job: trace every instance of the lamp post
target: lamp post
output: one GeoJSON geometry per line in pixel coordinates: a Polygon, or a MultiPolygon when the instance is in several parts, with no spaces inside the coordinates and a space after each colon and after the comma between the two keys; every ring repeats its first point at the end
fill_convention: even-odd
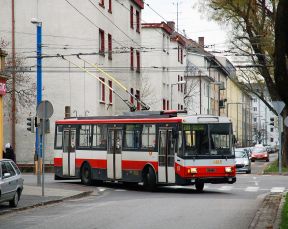
{"type": "MultiPolygon", "coordinates": [[[[37,106],[41,103],[42,99],[42,22],[39,20],[35,18],[31,18],[31,23],[36,25],[37,33],[36,32],[37,48],[37,106]]],[[[37,183],[39,186],[41,182],[40,181],[40,156],[42,156],[41,149],[42,148],[41,145],[42,141],[41,140],[41,136],[39,136],[38,129],[37,127],[36,130],[36,135],[35,146],[38,158],[38,164],[37,179],[37,183]]]]}
{"type": "Polygon", "coordinates": [[[186,81],[179,81],[179,82],[172,84],[171,85],[171,94],[170,92],[171,97],[170,102],[171,100],[171,111],[173,107],[172,99],[173,89],[174,84],[175,85],[181,85],[186,84],[186,81]]]}

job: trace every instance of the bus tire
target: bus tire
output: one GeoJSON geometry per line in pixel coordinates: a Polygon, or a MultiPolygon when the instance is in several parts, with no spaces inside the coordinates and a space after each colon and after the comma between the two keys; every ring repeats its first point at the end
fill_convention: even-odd
{"type": "Polygon", "coordinates": [[[196,182],[195,185],[197,191],[199,192],[203,192],[204,186],[204,182],[196,182]]]}
{"type": "Polygon", "coordinates": [[[91,173],[91,168],[89,164],[88,163],[84,163],[81,168],[81,172],[80,177],[81,175],[81,180],[82,184],[90,186],[92,184],[91,173]]]}
{"type": "Polygon", "coordinates": [[[153,169],[149,165],[148,169],[145,170],[143,180],[144,189],[148,191],[154,191],[156,187],[156,175],[153,169]]]}

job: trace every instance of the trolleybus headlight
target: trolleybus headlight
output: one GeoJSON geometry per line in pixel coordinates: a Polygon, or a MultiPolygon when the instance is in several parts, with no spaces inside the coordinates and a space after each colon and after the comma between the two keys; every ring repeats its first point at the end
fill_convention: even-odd
{"type": "Polygon", "coordinates": [[[225,167],[225,172],[228,173],[232,173],[232,168],[230,167],[225,167]]]}
{"type": "Polygon", "coordinates": [[[197,168],[190,168],[189,170],[188,168],[188,173],[194,174],[197,173],[197,168]]]}

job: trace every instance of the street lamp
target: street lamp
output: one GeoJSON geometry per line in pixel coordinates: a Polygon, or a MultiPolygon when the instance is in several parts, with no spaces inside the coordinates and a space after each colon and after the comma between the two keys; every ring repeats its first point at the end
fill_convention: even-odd
{"type": "MultiPolygon", "coordinates": [[[[31,22],[32,24],[36,25],[37,32],[36,36],[37,44],[37,106],[41,103],[42,99],[42,23],[39,19],[33,18],[32,17],[31,22]]],[[[38,163],[37,180],[37,184],[40,185],[40,170],[39,172],[40,166],[40,156],[42,156],[41,150],[42,146],[41,148],[42,143],[41,138],[41,136],[39,140],[38,131],[38,127],[36,130],[36,135],[35,146],[38,158],[38,163]],[[40,143],[39,141],[40,139],[40,143]],[[40,144],[40,148],[39,146],[40,144]]]]}
{"type": "Polygon", "coordinates": [[[171,97],[171,100],[170,98],[171,104],[171,111],[173,107],[172,98],[173,86],[176,85],[181,85],[186,84],[186,81],[179,81],[179,82],[172,84],[171,85],[171,95],[170,93],[171,97]]]}

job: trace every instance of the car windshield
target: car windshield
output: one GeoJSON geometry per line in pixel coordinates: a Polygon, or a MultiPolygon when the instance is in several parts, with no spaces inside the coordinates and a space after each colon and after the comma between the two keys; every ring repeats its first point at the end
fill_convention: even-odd
{"type": "Polygon", "coordinates": [[[246,158],[247,156],[246,152],[244,151],[235,151],[235,157],[238,158],[246,158]]]}
{"type": "Polygon", "coordinates": [[[233,154],[231,147],[231,124],[227,123],[223,124],[187,124],[183,125],[183,141],[181,142],[184,146],[184,156],[195,156],[199,155],[204,156],[218,155],[225,156],[229,156],[233,154]]]}
{"type": "Polygon", "coordinates": [[[266,152],[266,149],[264,148],[257,147],[253,148],[252,152],[253,150],[253,153],[261,153],[266,152]]]}

